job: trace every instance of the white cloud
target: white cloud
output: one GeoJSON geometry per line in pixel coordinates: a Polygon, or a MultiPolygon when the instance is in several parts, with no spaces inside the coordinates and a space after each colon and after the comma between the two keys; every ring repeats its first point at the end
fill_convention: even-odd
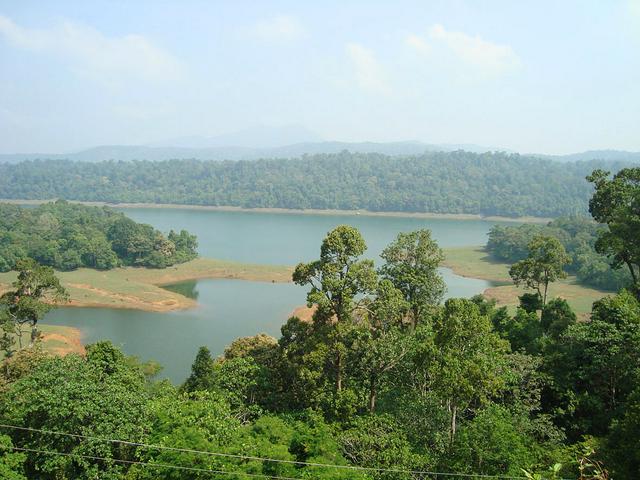
{"type": "Polygon", "coordinates": [[[267,19],[263,19],[256,23],[252,29],[252,33],[257,37],[263,40],[272,41],[292,41],[303,37],[306,33],[305,28],[297,18],[289,15],[277,15],[267,19]]]}
{"type": "Polygon", "coordinates": [[[521,60],[510,46],[497,44],[486,40],[478,36],[472,36],[462,32],[448,31],[442,25],[436,24],[429,29],[427,38],[416,35],[411,35],[406,39],[406,43],[420,53],[424,54],[437,47],[444,48],[462,62],[475,68],[487,74],[498,75],[517,68],[521,65],[521,60]]]}
{"type": "Polygon", "coordinates": [[[406,44],[414,49],[419,53],[423,54],[427,54],[431,53],[432,48],[430,44],[418,35],[410,34],[405,39],[406,44]]]}
{"type": "Polygon", "coordinates": [[[354,67],[356,81],[361,88],[372,93],[385,94],[389,94],[391,90],[384,70],[375,57],[374,53],[370,50],[357,43],[349,43],[346,47],[347,53],[354,67]]]}
{"type": "Polygon", "coordinates": [[[0,15],[0,34],[11,44],[18,48],[55,55],[67,59],[74,70],[109,84],[117,84],[124,80],[134,78],[150,81],[158,81],[175,80],[182,75],[182,66],[172,55],[155,46],[144,35],[130,34],[114,37],[107,37],[97,30],[88,26],[67,21],[49,29],[29,29],[15,24],[10,18],[0,15]]]}

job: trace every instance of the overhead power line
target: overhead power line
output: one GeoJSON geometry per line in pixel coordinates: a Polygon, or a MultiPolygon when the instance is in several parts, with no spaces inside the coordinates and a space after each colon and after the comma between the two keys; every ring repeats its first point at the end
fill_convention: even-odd
{"type": "MultiPolygon", "coordinates": [[[[441,477],[451,477],[477,479],[522,480],[526,480],[526,477],[520,476],[477,474],[449,472],[440,472],[421,470],[413,470],[390,468],[368,467],[353,465],[344,465],[269,458],[257,456],[208,451],[151,444],[115,439],[40,429],[0,423],[0,428],[4,428],[51,435],[64,436],[81,439],[121,444],[152,449],[219,457],[275,463],[290,464],[300,466],[331,468],[364,471],[380,473],[395,473],[417,475],[428,475],[436,478],[441,477]]],[[[61,452],[51,452],[61,454],[61,452]]],[[[64,455],[74,455],[65,453],[64,455]]]]}
{"type": "Polygon", "coordinates": [[[138,461],[117,459],[88,455],[61,452],[18,447],[8,447],[15,451],[17,451],[37,453],[95,460],[131,465],[139,465],[147,467],[172,469],[202,473],[220,474],[229,475],[244,476],[260,478],[265,478],[273,480],[302,480],[295,477],[289,477],[241,472],[220,470],[209,469],[194,467],[188,467],[170,464],[160,463],[153,463],[138,461]]]}

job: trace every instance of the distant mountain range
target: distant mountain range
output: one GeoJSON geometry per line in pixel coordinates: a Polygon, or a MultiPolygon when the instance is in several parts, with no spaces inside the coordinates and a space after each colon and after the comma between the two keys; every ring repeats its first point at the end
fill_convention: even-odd
{"type": "Polygon", "coordinates": [[[194,136],[180,137],[147,144],[148,147],[176,147],[194,149],[204,149],[238,147],[253,149],[269,149],[287,145],[306,143],[323,142],[323,138],[315,133],[299,125],[289,125],[278,127],[256,126],[234,132],[210,137],[194,136]]]}
{"type": "MultiPolygon", "coordinates": [[[[192,136],[176,138],[143,145],[103,145],[75,152],[61,154],[39,153],[15,154],[0,154],[0,162],[14,163],[26,160],[45,159],[66,159],[86,162],[144,160],[191,159],[220,161],[225,160],[253,160],[263,158],[293,158],[308,154],[336,153],[345,150],[355,153],[378,153],[386,155],[419,155],[426,152],[463,150],[476,153],[491,151],[505,151],[509,153],[516,153],[499,147],[489,147],[471,144],[431,144],[415,141],[377,143],[373,142],[350,142],[324,141],[319,136],[303,127],[293,125],[282,127],[254,127],[237,132],[213,137],[192,136]]],[[[532,154],[530,155],[562,161],[572,161],[597,159],[606,160],[640,161],[640,152],[631,152],[612,150],[598,150],[559,156],[532,154]]]]}
{"type": "MultiPolygon", "coordinates": [[[[345,150],[355,153],[380,153],[386,155],[418,155],[426,152],[463,150],[476,153],[482,153],[488,151],[506,151],[502,149],[492,149],[474,145],[439,145],[416,142],[391,142],[385,143],[363,142],[327,142],[302,143],[268,148],[257,148],[228,146],[203,148],[147,146],[106,145],[66,154],[47,154],[43,153],[23,154],[0,154],[0,162],[13,163],[27,160],[44,159],[67,159],[77,161],[97,162],[111,160],[121,161],[140,160],[194,159],[219,161],[226,160],[253,160],[263,158],[294,158],[307,154],[336,153],[345,150]]],[[[532,154],[530,155],[564,162],[586,160],[629,161],[640,162],[640,152],[633,152],[613,150],[597,150],[565,155],[548,155],[532,154]]]]}

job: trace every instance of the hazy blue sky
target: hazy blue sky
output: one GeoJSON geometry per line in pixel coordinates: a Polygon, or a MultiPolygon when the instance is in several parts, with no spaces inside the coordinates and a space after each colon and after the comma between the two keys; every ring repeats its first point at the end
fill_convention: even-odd
{"type": "Polygon", "coordinates": [[[0,152],[65,152],[99,144],[139,144],[188,135],[216,135],[257,125],[303,125],[326,139],[352,141],[419,140],[434,143],[473,143],[529,152],[559,153],[604,148],[640,150],[640,0],[558,1],[327,1],[255,2],[234,1],[0,1],[0,152]]]}

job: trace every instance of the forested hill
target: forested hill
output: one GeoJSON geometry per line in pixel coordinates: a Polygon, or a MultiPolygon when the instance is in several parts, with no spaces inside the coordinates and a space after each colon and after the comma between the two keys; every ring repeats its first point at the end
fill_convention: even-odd
{"type": "Polygon", "coordinates": [[[584,177],[599,167],[614,171],[627,165],[620,162],[602,162],[598,161],[562,163],[534,157],[496,153],[477,154],[459,151],[428,153],[418,156],[391,157],[375,153],[357,154],[348,153],[307,155],[297,159],[211,162],[195,160],[144,161],[87,163],[64,160],[27,161],[17,164],[0,164],[0,199],[41,199],[62,198],[81,201],[130,202],[306,209],[363,209],[373,211],[456,213],[488,215],[553,217],[586,212],[592,188],[584,177]]]}

